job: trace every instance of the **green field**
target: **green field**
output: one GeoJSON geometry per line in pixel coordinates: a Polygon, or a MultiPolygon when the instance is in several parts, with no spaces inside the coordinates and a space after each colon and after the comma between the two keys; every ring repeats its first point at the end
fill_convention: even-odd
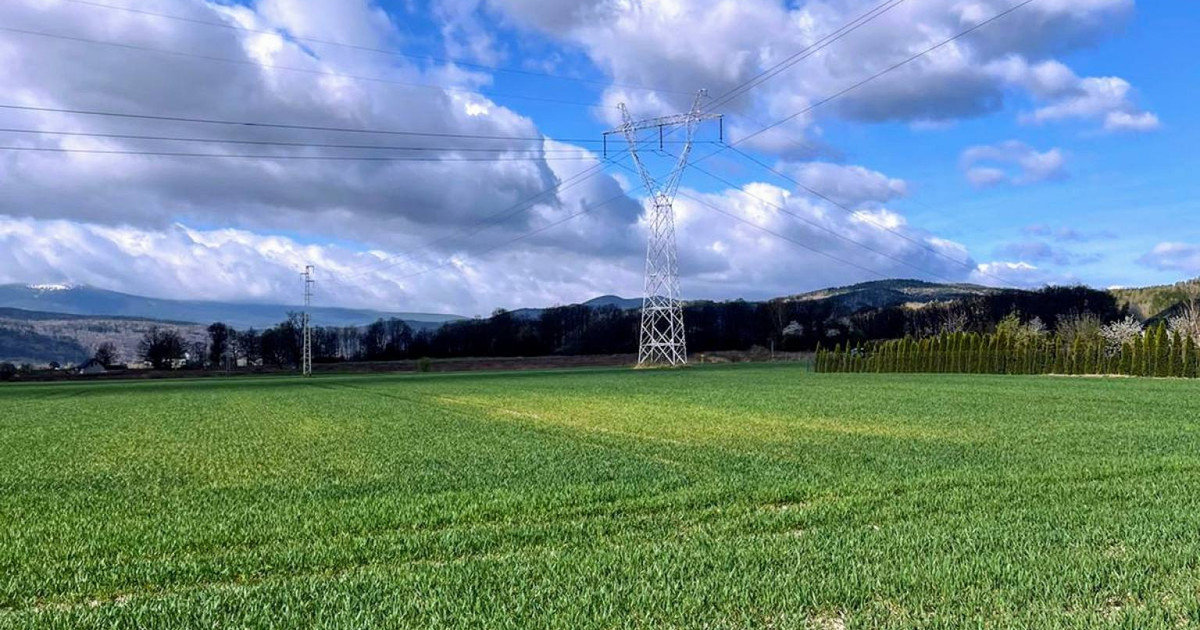
{"type": "Polygon", "coordinates": [[[811,374],[790,366],[732,366],[651,372],[619,370],[550,373],[249,379],[0,386],[0,628],[219,627],[603,628],[1174,627],[1200,625],[1200,382],[1038,377],[811,374]]]}

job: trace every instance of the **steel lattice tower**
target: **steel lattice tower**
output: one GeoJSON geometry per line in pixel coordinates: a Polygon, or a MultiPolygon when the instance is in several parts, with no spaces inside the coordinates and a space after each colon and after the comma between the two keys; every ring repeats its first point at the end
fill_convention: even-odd
{"type": "Polygon", "coordinates": [[[634,121],[624,104],[619,105],[624,122],[621,126],[604,134],[622,133],[628,143],[629,151],[653,204],[649,225],[639,343],[638,366],[679,366],[687,363],[686,341],[681,300],[674,221],[673,203],[691,148],[696,127],[704,119],[720,119],[720,115],[701,113],[700,104],[706,92],[701,89],[688,113],[639,121],[634,121]],[[651,175],[639,156],[637,131],[658,128],[661,149],[664,128],[677,126],[683,128],[685,135],[682,148],[674,167],[661,183],[651,175]]]}
{"type": "Polygon", "coordinates": [[[313,275],[315,270],[312,265],[306,265],[303,275],[304,279],[304,311],[302,317],[302,330],[303,330],[301,371],[303,376],[312,376],[312,358],[311,341],[310,312],[312,293],[312,287],[315,282],[313,275]]]}

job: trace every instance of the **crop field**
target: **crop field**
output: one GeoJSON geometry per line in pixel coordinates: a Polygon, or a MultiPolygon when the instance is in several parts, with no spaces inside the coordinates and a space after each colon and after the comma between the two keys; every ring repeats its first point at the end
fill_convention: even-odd
{"type": "Polygon", "coordinates": [[[1164,380],[948,375],[811,374],[792,366],[731,366],[671,371],[590,370],[552,373],[373,376],[0,386],[0,628],[184,627],[631,628],[1121,627],[1166,628],[1200,625],[1200,382],[1164,380]]]}

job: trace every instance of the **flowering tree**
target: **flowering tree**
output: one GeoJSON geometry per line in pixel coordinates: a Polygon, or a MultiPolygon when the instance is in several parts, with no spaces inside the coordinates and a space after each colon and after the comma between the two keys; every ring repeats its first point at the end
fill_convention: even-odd
{"type": "Polygon", "coordinates": [[[1105,340],[1105,347],[1109,356],[1119,355],[1125,345],[1143,337],[1143,325],[1132,316],[1127,316],[1126,318],[1106,325],[1101,328],[1101,335],[1105,340]]]}
{"type": "Polygon", "coordinates": [[[1184,302],[1182,310],[1179,314],[1169,318],[1167,323],[1169,328],[1172,333],[1177,333],[1185,338],[1190,338],[1194,341],[1200,341],[1200,308],[1195,301],[1184,302]]]}

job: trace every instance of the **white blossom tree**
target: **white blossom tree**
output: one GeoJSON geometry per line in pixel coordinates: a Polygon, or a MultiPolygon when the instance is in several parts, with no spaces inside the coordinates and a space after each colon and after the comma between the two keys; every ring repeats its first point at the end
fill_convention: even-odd
{"type": "Polygon", "coordinates": [[[1140,338],[1143,334],[1143,325],[1132,316],[1127,316],[1126,318],[1106,325],[1101,329],[1101,334],[1105,341],[1107,353],[1111,356],[1119,354],[1126,344],[1140,338]]]}

